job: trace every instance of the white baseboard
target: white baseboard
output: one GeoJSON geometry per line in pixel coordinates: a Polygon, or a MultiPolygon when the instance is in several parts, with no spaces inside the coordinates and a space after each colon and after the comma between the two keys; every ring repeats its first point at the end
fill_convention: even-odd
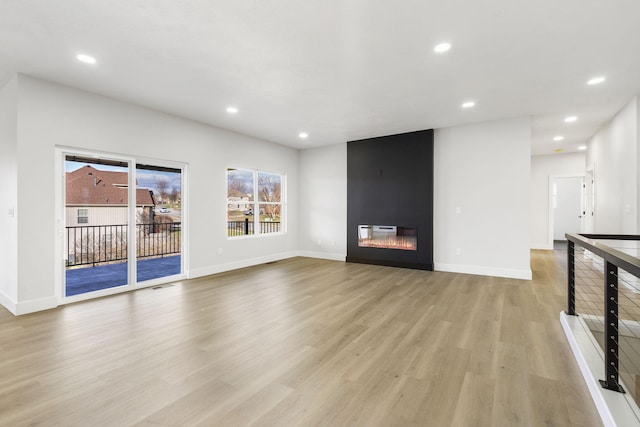
{"type": "MultiPolygon", "coordinates": [[[[624,394],[602,388],[598,380],[604,378],[604,356],[601,348],[588,328],[581,316],[569,316],[562,312],[560,312],[560,321],[573,353],[605,426],[640,426],[640,410],[630,394],[624,394]]],[[[620,381],[623,388],[627,388],[624,382],[620,381]]]]}
{"type": "Polygon", "coordinates": [[[527,280],[532,280],[532,273],[530,269],[525,270],[500,268],[479,266],[461,265],[451,264],[435,263],[434,267],[436,271],[447,272],[470,274],[486,276],[502,277],[509,278],[527,280]]]}
{"type": "Polygon", "coordinates": [[[17,305],[16,301],[15,301],[4,293],[5,292],[0,291],[0,304],[13,314],[17,316],[17,305]]]}
{"type": "Polygon", "coordinates": [[[26,301],[22,302],[18,302],[15,307],[14,315],[22,315],[31,313],[41,311],[52,309],[58,307],[58,302],[55,296],[26,301]]]}
{"type": "Polygon", "coordinates": [[[536,244],[531,244],[531,249],[538,250],[553,250],[553,244],[545,243],[534,243],[536,244]]]}
{"type": "Polygon", "coordinates": [[[298,255],[304,257],[331,260],[338,261],[342,261],[344,262],[346,258],[346,254],[342,253],[328,253],[322,252],[304,251],[300,251],[298,255]]]}
{"type": "Polygon", "coordinates": [[[295,257],[301,255],[296,251],[292,252],[288,252],[268,255],[249,259],[245,259],[238,261],[223,264],[215,265],[197,269],[192,269],[187,273],[187,278],[191,279],[216,274],[224,272],[253,266],[295,257]]]}

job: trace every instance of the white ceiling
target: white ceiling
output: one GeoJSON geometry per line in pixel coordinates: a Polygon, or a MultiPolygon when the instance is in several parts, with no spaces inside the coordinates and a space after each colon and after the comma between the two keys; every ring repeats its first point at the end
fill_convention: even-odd
{"type": "Polygon", "coordinates": [[[0,86],[18,72],[65,84],[297,148],[313,147],[363,138],[431,128],[446,127],[530,114],[533,118],[532,154],[552,153],[558,147],[573,152],[635,95],[640,93],[640,1],[634,0],[439,0],[235,0],[0,0],[0,86]],[[433,47],[444,40],[454,45],[448,53],[434,54],[433,47]],[[81,64],[74,57],[79,53],[96,56],[96,65],[81,64]],[[596,86],[585,85],[589,78],[606,75],[606,82],[596,86]],[[464,111],[460,106],[465,100],[476,100],[476,107],[464,111]],[[569,125],[562,121],[569,114],[578,116],[578,121],[569,125]],[[233,116],[224,111],[230,105],[237,106],[239,113],[233,116]],[[307,141],[297,138],[301,130],[310,133],[307,141]],[[560,144],[552,141],[554,135],[566,136],[560,144]]]}

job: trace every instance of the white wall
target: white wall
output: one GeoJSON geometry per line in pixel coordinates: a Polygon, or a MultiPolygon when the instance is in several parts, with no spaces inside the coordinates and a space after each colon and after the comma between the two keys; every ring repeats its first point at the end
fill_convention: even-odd
{"type": "MultiPolygon", "coordinates": [[[[586,159],[586,169],[594,168],[595,191],[594,232],[606,234],[636,234],[638,230],[638,163],[638,98],[634,97],[618,114],[589,141],[586,159]]],[[[587,191],[590,191],[590,183],[587,181],[587,191]]]]}
{"type": "Polygon", "coordinates": [[[303,255],[307,256],[339,260],[345,260],[346,255],[347,219],[347,143],[299,151],[299,162],[300,190],[299,195],[299,246],[303,255]]]}
{"type": "Polygon", "coordinates": [[[531,122],[529,117],[497,121],[437,130],[435,135],[434,256],[437,270],[530,279],[530,167],[531,122]]]}
{"type": "Polygon", "coordinates": [[[640,234],[640,98],[637,96],[630,101],[635,104],[636,116],[635,123],[636,145],[636,182],[636,217],[637,221],[636,226],[636,234],[640,234]]]}
{"type": "Polygon", "coordinates": [[[585,171],[585,153],[568,153],[566,154],[560,154],[537,156],[531,157],[531,248],[538,249],[553,249],[553,243],[550,239],[549,196],[549,180],[551,176],[569,176],[584,175],[585,171]]]}
{"type": "Polygon", "coordinates": [[[635,209],[635,215],[636,221],[634,234],[640,234],[640,95],[631,98],[630,104],[634,106],[635,112],[635,126],[633,126],[633,130],[628,133],[633,134],[635,130],[635,149],[636,153],[635,164],[635,198],[636,202],[635,209]]]}
{"type": "Polygon", "coordinates": [[[55,294],[54,279],[56,235],[55,231],[54,186],[55,146],[65,146],[183,162],[188,164],[189,185],[186,193],[188,229],[189,276],[193,277],[287,257],[297,251],[298,151],[289,148],[89,93],[25,76],[19,75],[18,109],[18,192],[19,196],[18,257],[18,303],[37,308],[50,304],[55,294]],[[226,168],[230,167],[253,168],[287,174],[288,196],[293,202],[288,206],[287,215],[290,226],[286,235],[230,240],[226,237],[226,168]]]}
{"type": "Polygon", "coordinates": [[[17,147],[17,78],[12,78],[0,91],[0,226],[2,243],[0,245],[0,303],[14,312],[17,299],[17,210],[17,159],[16,155],[17,147]]]}

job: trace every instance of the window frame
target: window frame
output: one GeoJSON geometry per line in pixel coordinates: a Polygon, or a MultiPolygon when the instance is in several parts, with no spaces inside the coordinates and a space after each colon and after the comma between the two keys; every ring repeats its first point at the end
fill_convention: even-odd
{"type": "MultiPolygon", "coordinates": [[[[270,172],[259,169],[255,169],[240,167],[230,167],[226,168],[226,207],[225,220],[227,223],[227,239],[243,239],[257,237],[264,237],[286,234],[286,174],[279,172],[270,172]],[[252,173],[253,195],[252,200],[244,201],[230,200],[229,191],[229,171],[240,171],[252,173]],[[252,209],[253,215],[253,220],[250,224],[253,229],[247,234],[229,234],[231,229],[228,223],[237,221],[231,221],[229,217],[229,207],[232,205],[243,211],[252,209]],[[260,174],[277,175],[280,180],[280,202],[275,202],[261,201],[259,180],[260,174]],[[275,205],[280,206],[279,219],[279,231],[269,232],[263,232],[260,219],[261,205],[275,205]]],[[[266,225],[270,221],[264,221],[266,225]]]]}
{"type": "Polygon", "coordinates": [[[89,209],[87,208],[77,208],[77,214],[76,218],[77,224],[89,224],[89,209]],[[84,211],[85,215],[81,215],[81,211],[84,211]]]}

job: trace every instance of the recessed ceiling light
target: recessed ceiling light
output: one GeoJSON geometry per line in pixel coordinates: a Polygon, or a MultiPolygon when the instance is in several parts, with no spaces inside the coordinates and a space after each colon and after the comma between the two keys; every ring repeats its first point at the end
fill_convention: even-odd
{"type": "Polygon", "coordinates": [[[93,57],[88,55],[82,54],[78,54],[76,57],[78,61],[88,64],[94,64],[96,63],[96,59],[93,57]]]}
{"type": "Polygon", "coordinates": [[[583,145],[584,146],[580,146],[579,145],[578,150],[586,150],[587,148],[587,146],[583,145]]]}
{"type": "Polygon", "coordinates": [[[605,77],[596,77],[591,79],[586,83],[589,85],[594,85],[599,84],[605,81],[605,77]]]}
{"type": "Polygon", "coordinates": [[[568,117],[567,117],[563,120],[567,123],[571,123],[576,121],[577,119],[577,117],[575,116],[570,116],[568,117]]]}
{"type": "Polygon", "coordinates": [[[450,50],[451,46],[451,44],[449,43],[443,43],[436,45],[434,48],[434,52],[438,53],[442,53],[447,51],[450,50]]]}
{"type": "Polygon", "coordinates": [[[563,149],[559,148],[557,149],[555,149],[554,152],[557,153],[562,153],[563,151],[563,149]]]}
{"type": "Polygon", "coordinates": [[[561,141],[565,138],[562,136],[556,136],[552,139],[555,141],[561,141]]]}
{"type": "Polygon", "coordinates": [[[308,133],[304,132],[300,132],[302,133],[299,133],[299,137],[302,139],[304,139],[308,138],[308,133]]]}
{"type": "Polygon", "coordinates": [[[238,113],[238,108],[236,107],[231,107],[231,106],[226,108],[226,111],[231,114],[234,114],[238,113]]]}
{"type": "Polygon", "coordinates": [[[462,108],[470,108],[475,106],[475,102],[471,101],[467,101],[462,104],[462,108]]]}

